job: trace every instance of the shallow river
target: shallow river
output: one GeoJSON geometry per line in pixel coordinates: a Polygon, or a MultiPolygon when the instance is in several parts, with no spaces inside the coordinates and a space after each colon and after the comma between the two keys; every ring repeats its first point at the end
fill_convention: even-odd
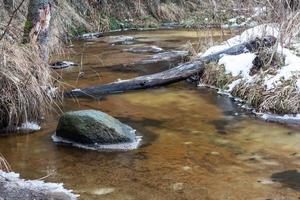
{"type": "MultiPolygon", "coordinates": [[[[5,137],[0,139],[0,150],[11,165],[13,170],[27,179],[37,179],[50,174],[45,180],[64,183],[66,188],[72,189],[84,199],[117,200],[184,200],[253,200],[289,200],[300,199],[300,174],[297,170],[300,166],[300,129],[262,121],[250,116],[227,97],[219,95],[213,90],[205,88],[198,88],[186,82],[181,82],[169,86],[108,96],[97,101],[92,99],[64,100],[63,111],[86,109],[94,109],[104,111],[136,129],[143,138],[142,146],[136,150],[128,152],[99,152],[73,148],[54,144],[51,139],[57,124],[58,116],[54,114],[46,118],[41,131],[29,135],[5,137]]],[[[124,52],[120,51],[133,45],[110,45],[100,40],[84,42],[75,42],[67,58],[82,64],[83,77],[79,77],[77,67],[59,72],[71,86],[80,88],[150,73],[169,68],[165,63],[145,66],[127,66],[125,65],[142,59],[149,55],[124,52]]],[[[196,44],[199,39],[203,41],[208,40],[220,41],[228,37],[228,32],[221,33],[217,30],[205,32],[169,30],[132,33],[125,33],[137,37],[138,45],[156,45],[166,49],[175,49],[183,46],[189,41],[196,44]]]]}

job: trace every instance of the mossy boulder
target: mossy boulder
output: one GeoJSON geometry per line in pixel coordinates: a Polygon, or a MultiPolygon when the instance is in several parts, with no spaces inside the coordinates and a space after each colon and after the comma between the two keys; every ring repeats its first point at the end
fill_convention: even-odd
{"type": "Polygon", "coordinates": [[[67,112],[60,118],[56,132],[57,136],[70,141],[79,143],[84,144],[114,144],[131,142],[135,141],[136,136],[135,134],[135,130],[128,126],[122,123],[118,120],[102,112],[94,110],[82,110],[84,111],[67,112]]]}

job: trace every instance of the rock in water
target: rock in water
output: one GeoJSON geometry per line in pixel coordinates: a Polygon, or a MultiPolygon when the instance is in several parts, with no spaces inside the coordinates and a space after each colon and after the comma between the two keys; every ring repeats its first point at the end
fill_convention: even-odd
{"type": "Polygon", "coordinates": [[[183,61],[188,56],[188,52],[186,51],[165,51],[167,52],[163,52],[155,54],[149,57],[135,63],[136,64],[148,64],[162,62],[173,62],[177,60],[181,60],[183,61]]]}
{"type": "Polygon", "coordinates": [[[102,112],[94,110],[85,110],[79,111],[65,113],[60,119],[57,127],[56,136],[60,137],[67,140],[83,144],[114,144],[135,142],[136,139],[135,130],[128,126],[122,123],[118,120],[102,112]]]}
{"type": "Polygon", "coordinates": [[[68,61],[58,61],[50,64],[51,68],[56,69],[62,69],[67,68],[73,66],[78,66],[78,64],[68,61]]]}
{"type": "Polygon", "coordinates": [[[131,36],[120,35],[118,36],[108,36],[103,38],[103,41],[108,43],[111,44],[121,44],[125,45],[129,44],[133,44],[136,39],[137,38],[135,38],[131,36]]]}
{"type": "Polygon", "coordinates": [[[138,53],[159,53],[165,51],[161,48],[156,46],[143,46],[139,47],[134,47],[126,49],[124,49],[125,52],[138,53]]]}
{"type": "Polygon", "coordinates": [[[89,40],[97,39],[98,38],[103,37],[103,33],[97,32],[95,33],[87,33],[82,35],[78,37],[78,39],[89,40]]]}

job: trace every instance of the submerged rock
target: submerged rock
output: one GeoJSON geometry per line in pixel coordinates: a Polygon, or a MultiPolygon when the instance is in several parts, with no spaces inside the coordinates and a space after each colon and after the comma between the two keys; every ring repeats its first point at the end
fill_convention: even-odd
{"type": "Polygon", "coordinates": [[[86,145],[95,144],[113,144],[132,143],[136,141],[135,130],[128,126],[122,123],[118,120],[102,112],[94,110],[85,110],[81,111],[70,112],[66,113],[60,118],[56,133],[56,136],[66,140],[82,144],[88,144],[86,145]]]}
{"type": "Polygon", "coordinates": [[[137,64],[148,64],[160,62],[173,62],[177,60],[181,60],[182,61],[188,56],[188,52],[186,51],[168,51],[166,52],[162,52],[149,57],[143,60],[138,62],[137,64]]]}
{"type": "Polygon", "coordinates": [[[111,44],[133,44],[133,43],[135,40],[135,38],[131,36],[127,36],[122,35],[118,36],[108,36],[103,38],[103,41],[108,43],[111,44]]]}
{"type": "Polygon", "coordinates": [[[161,48],[156,46],[144,46],[140,47],[134,47],[126,49],[124,49],[124,51],[134,53],[159,53],[165,51],[161,48]]]}
{"type": "Polygon", "coordinates": [[[78,66],[78,64],[68,61],[58,61],[50,64],[51,68],[56,69],[62,69],[67,68],[73,66],[78,66]]]}
{"type": "Polygon", "coordinates": [[[103,37],[103,33],[97,32],[95,33],[88,33],[81,35],[78,39],[90,40],[95,39],[102,37],[103,37]]]}
{"type": "Polygon", "coordinates": [[[7,173],[0,170],[0,199],[9,200],[30,200],[34,199],[39,200],[76,200],[79,195],[73,194],[71,190],[64,189],[63,184],[49,183],[45,183],[44,181],[36,180],[24,180],[20,178],[18,174],[11,172],[12,173],[7,173]]]}

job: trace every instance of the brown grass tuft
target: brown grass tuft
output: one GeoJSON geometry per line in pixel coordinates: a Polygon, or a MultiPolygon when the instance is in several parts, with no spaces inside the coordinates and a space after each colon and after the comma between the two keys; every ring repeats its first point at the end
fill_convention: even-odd
{"type": "Polygon", "coordinates": [[[0,152],[0,170],[2,171],[9,172],[13,171],[11,169],[11,167],[2,154],[0,152]]]}
{"type": "MultiPolygon", "coordinates": [[[[264,78],[269,75],[274,73],[282,66],[283,60],[282,56],[277,53],[273,54],[262,51],[256,55],[261,56],[261,61],[262,59],[261,68],[255,69],[255,73],[251,72],[253,77],[255,81],[250,83],[243,81],[236,85],[231,92],[231,96],[237,97],[245,101],[249,105],[254,108],[258,112],[278,114],[284,115],[285,114],[296,114],[300,112],[300,94],[297,88],[297,80],[299,79],[299,75],[296,75],[292,78],[288,80],[281,80],[281,84],[275,87],[274,89],[268,90],[264,84],[264,78]]],[[[230,74],[226,74],[224,67],[220,66],[216,63],[211,63],[206,66],[203,74],[201,78],[200,82],[205,84],[214,86],[223,90],[228,89],[228,85],[241,77],[234,77],[230,74]]]]}
{"type": "Polygon", "coordinates": [[[13,44],[3,41],[1,42],[0,49],[0,89],[1,93],[0,102],[0,128],[6,131],[10,131],[14,130],[23,123],[29,121],[39,122],[44,115],[48,111],[52,108],[52,104],[54,101],[55,92],[51,92],[51,89],[54,88],[54,83],[49,66],[39,56],[38,50],[29,46],[13,44]]]}
{"type": "Polygon", "coordinates": [[[232,82],[237,79],[237,77],[233,77],[230,75],[225,73],[225,70],[223,66],[218,66],[218,64],[216,63],[210,63],[205,66],[204,72],[201,78],[201,83],[214,86],[219,88],[222,89],[227,89],[227,86],[232,82]]]}

